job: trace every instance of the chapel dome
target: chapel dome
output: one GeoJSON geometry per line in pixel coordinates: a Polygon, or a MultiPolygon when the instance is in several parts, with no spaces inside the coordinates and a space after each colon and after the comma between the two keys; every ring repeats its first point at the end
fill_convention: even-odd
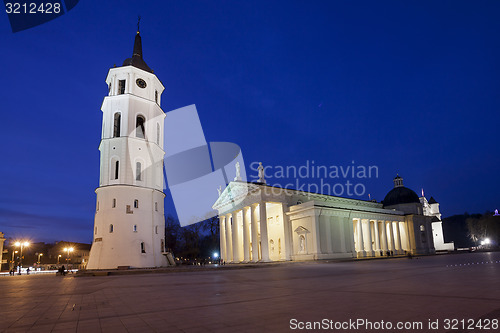
{"type": "Polygon", "coordinates": [[[420,200],[417,194],[412,190],[403,186],[403,179],[398,174],[394,179],[394,187],[385,197],[383,201],[383,205],[384,207],[396,205],[401,204],[416,203],[420,203],[420,200]]]}
{"type": "Polygon", "coordinates": [[[400,204],[413,203],[420,203],[418,195],[412,190],[408,188],[404,187],[395,187],[386,195],[383,201],[384,207],[389,206],[400,204]]]}

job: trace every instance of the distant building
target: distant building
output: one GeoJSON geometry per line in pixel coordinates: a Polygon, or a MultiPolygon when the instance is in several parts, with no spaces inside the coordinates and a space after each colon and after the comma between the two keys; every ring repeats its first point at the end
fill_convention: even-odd
{"type": "Polygon", "coordinates": [[[432,217],[432,229],[434,244],[436,251],[454,251],[455,249],[454,242],[445,243],[442,225],[441,215],[439,207],[439,204],[432,196],[428,202],[422,192],[422,197],[420,197],[420,201],[422,205],[423,209],[424,215],[432,217]]]}
{"type": "Polygon", "coordinates": [[[231,182],[221,194],[213,208],[219,211],[220,223],[220,243],[222,259],[227,262],[288,261],[325,259],[334,258],[358,258],[410,254],[435,254],[431,223],[432,217],[425,215],[417,193],[403,186],[403,179],[398,176],[394,179],[394,187],[386,196],[382,203],[344,198],[267,186],[265,182],[253,183],[238,181],[231,182]]]}
{"type": "Polygon", "coordinates": [[[7,263],[7,259],[4,260],[3,258],[4,248],[4,243],[6,239],[5,240],[4,233],[2,232],[0,232],[0,272],[2,268],[2,265],[7,263]]]}
{"type": "Polygon", "coordinates": [[[76,269],[85,269],[88,263],[91,245],[84,243],[79,243],[63,241],[60,241],[48,249],[46,256],[48,256],[41,262],[52,265],[56,264],[70,266],[76,269]]]}

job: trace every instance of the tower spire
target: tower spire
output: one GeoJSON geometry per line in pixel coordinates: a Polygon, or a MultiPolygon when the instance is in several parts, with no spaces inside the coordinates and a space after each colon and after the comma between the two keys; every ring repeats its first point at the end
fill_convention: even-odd
{"type": "Polygon", "coordinates": [[[140,33],[140,21],[142,17],[138,16],[137,29],[134,42],[133,51],[132,57],[127,59],[123,62],[123,66],[133,66],[139,68],[148,72],[153,73],[153,72],[145,62],[143,59],[142,46],[142,41],[140,33]]]}
{"type": "Polygon", "coordinates": [[[140,34],[138,29],[136,36],[135,36],[133,52],[133,58],[137,56],[138,57],[142,60],[142,43],[140,34]]]}

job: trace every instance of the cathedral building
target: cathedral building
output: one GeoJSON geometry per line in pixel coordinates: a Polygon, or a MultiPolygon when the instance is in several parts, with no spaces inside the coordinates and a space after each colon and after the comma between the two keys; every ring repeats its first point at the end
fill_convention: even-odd
{"type": "Polygon", "coordinates": [[[161,96],[164,86],[143,59],[140,32],[136,33],[132,57],[125,60],[122,66],[111,68],[106,78],[109,91],[102,104],[103,119],[102,124],[102,138],[99,146],[100,154],[100,175],[99,186],[96,190],[97,197],[92,246],[87,269],[111,269],[121,267],[160,267],[169,265],[165,252],[164,235],[165,221],[164,217],[163,166],[164,149],[163,144],[163,130],[165,114],[161,108],[161,96]]]}
{"type": "Polygon", "coordinates": [[[394,180],[394,188],[389,192],[381,203],[278,188],[267,186],[263,177],[256,183],[237,181],[231,182],[221,194],[213,207],[219,212],[220,224],[220,240],[221,256],[224,261],[233,263],[246,262],[290,261],[342,258],[357,258],[387,256],[409,254],[418,255],[435,253],[432,225],[433,217],[425,214],[418,195],[413,191],[403,186],[403,179],[398,176],[394,180]]]}

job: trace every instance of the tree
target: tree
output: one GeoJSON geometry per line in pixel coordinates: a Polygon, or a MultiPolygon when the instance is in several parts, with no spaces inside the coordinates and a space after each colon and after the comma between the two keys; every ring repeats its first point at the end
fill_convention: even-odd
{"type": "Polygon", "coordinates": [[[189,226],[181,227],[178,220],[174,219],[172,216],[168,216],[165,225],[165,236],[167,251],[173,252],[175,257],[180,258],[180,257],[192,260],[199,259],[205,259],[209,257],[212,257],[214,252],[219,252],[219,221],[218,217],[213,217],[201,222],[190,225],[189,226]]]}
{"type": "Polygon", "coordinates": [[[170,214],[166,219],[165,228],[165,237],[166,247],[168,252],[173,252],[175,256],[180,249],[179,246],[179,237],[181,228],[178,221],[174,219],[170,214]]]}
{"type": "Polygon", "coordinates": [[[500,242],[500,217],[494,216],[492,212],[487,212],[482,215],[472,215],[466,219],[468,230],[468,234],[471,239],[478,245],[483,241],[487,239],[490,241],[491,246],[497,246],[500,242]]]}

